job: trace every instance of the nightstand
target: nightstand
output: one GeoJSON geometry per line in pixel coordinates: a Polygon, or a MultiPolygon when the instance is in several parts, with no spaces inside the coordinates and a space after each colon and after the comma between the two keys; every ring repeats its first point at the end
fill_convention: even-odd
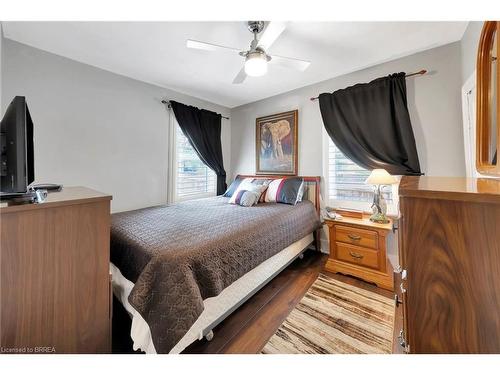
{"type": "Polygon", "coordinates": [[[391,265],[387,258],[387,238],[392,230],[393,225],[392,221],[387,224],[380,224],[369,221],[369,215],[362,218],[356,218],[344,217],[340,220],[327,218],[325,221],[329,228],[330,252],[329,258],[325,266],[325,270],[335,273],[340,273],[357,277],[369,282],[375,283],[378,287],[393,291],[394,290],[393,279],[393,270],[391,265]]]}

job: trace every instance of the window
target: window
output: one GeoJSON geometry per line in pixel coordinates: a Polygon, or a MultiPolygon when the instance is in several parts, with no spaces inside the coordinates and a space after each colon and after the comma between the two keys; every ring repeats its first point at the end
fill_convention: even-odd
{"type": "Polygon", "coordinates": [[[216,174],[202,162],[179,127],[178,123],[174,119],[173,123],[175,128],[173,136],[175,141],[175,152],[173,165],[175,174],[174,179],[174,199],[177,201],[216,195],[216,174]]]}
{"type": "MultiPolygon", "coordinates": [[[[365,181],[372,172],[359,166],[349,159],[338,149],[329,136],[326,136],[328,140],[328,156],[327,171],[328,199],[331,205],[339,207],[362,209],[369,210],[373,199],[373,186],[365,184],[365,181]]],[[[391,188],[385,187],[384,197],[389,205],[391,204],[391,188]]]]}

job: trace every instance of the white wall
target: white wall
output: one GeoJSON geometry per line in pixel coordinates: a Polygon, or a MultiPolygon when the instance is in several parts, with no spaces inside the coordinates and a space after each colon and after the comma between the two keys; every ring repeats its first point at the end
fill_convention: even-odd
{"type": "Polygon", "coordinates": [[[323,170],[322,145],[322,135],[323,125],[317,101],[312,102],[308,99],[324,92],[331,92],[361,82],[367,82],[378,77],[399,71],[412,72],[427,68],[428,74],[407,79],[407,86],[409,109],[415,136],[422,171],[429,176],[464,176],[465,172],[461,112],[461,79],[460,44],[456,42],[448,45],[422,52],[296,90],[232,109],[232,154],[231,164],[233,176],[240,173],[255,173],[255,118],[294,109],[299,109],[299,175],[322,175],[323,170]]]}
{"type": "MultiPolygon", "coordinates": [[[[113,195],[112,208],[114,212],[165,203],[167,199],[168,145],[167,132],[169,116],[165,106],[159,102],[163,99],[172,99],[180,102],[215,111],[226,116],[230,115],[229,109],[166,89],[121,76],[12,41],[3,39],[3,79],[2,83],[3,109],[15,95],[26,95],[35,130],[35,174],[37,182],[49,182],[87,186],[113,195]]],[[[223,120],[222,138],[225,168],[230,177],[230,121],[223,120]]]]}
{"type": "Polygon", "coordinates": [[[481,31],[484,23],[483,21],[475,21],[473,22],[469,22],[468,26],[460,42],[461,57],[462,71],[462,84],[466,82],[469,77],[473,74],[476,68],[477,52],[481,31]]]}

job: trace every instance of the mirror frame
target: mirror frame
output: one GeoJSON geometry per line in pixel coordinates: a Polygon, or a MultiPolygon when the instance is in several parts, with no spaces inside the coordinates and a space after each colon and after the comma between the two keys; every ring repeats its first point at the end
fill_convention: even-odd
{"type": "Polygon", "coordinates": [[[491,103],[490,105],[492,75],[491,68],[492,62],[490,57],[492,45],[496,33],[497,37],[496,54],[498,58],[500,50],[500,21],[485,21],[483,26],[479,43],[477,58],[477,89],[476,144],[476,167],[478,172],[484,175],[496,176],[500,176],[500,120],[500,102],[499,98],[500,90],[500,70],[497,63],[496,73],[497,77],[496,99],[497,123],[497,165],[492,165],[489,159],[489,142],[491,138],[491,103]]]}

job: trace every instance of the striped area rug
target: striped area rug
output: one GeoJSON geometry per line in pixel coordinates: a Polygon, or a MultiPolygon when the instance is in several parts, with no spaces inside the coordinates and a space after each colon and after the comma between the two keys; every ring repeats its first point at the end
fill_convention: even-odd
{"type": "Polygon", "coordinates": [[[388,298],[335,280],[325,275],[321,274],[278,330],[271,338],[262,350],[263,354],[327,354],[368,353],[391,353],[392,347],[394,320],[394,301],[388,298]]]}

